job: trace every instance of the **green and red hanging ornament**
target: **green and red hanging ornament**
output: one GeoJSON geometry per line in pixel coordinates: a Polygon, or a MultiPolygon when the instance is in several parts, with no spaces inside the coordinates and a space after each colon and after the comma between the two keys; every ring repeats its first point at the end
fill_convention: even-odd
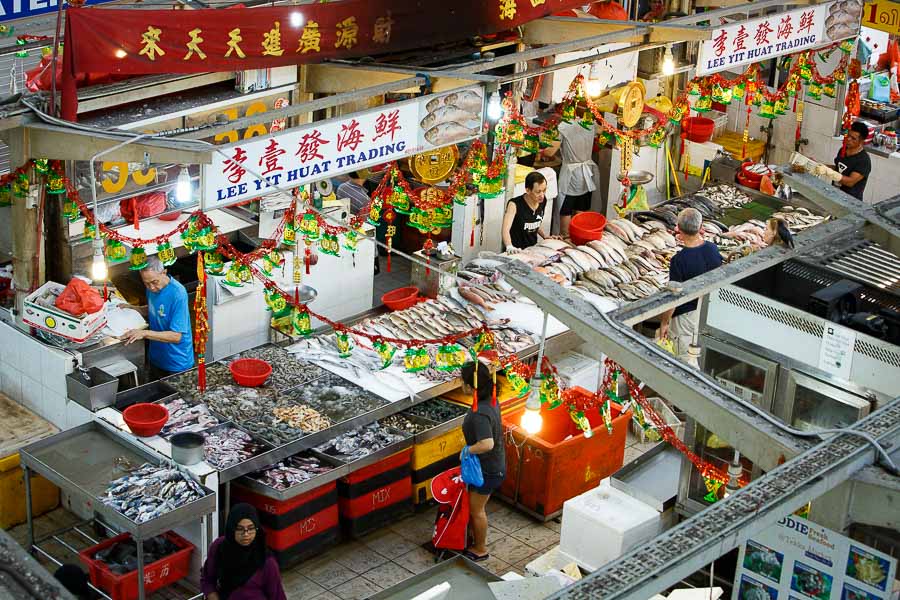
{"type": "Polygon", "coordinates": [[[335,342],[337,346],[339,358],[348,358],[352,353],[352,340],[348,334],[348,332],[343,330],[339,330],[335,332],[335,342]]]}
{"type": "Polygon", "coordinates": [[[157,256],[164,267],[170,266],[176,262],[176,258],[175,251],[168,240],[164,240],[157,245],[157,256]]]}
{"type": "Polygon", "coordinates": [[[373,342],[373,348],[379,356],[382,362],[382,369],[389,367],[392,364],[393,358],[397,351],[397,348],[393,345],[383,340],[377,339],[373,342]]]}
{"type": "Polygon", "coordinates": [[[298,335],[304,337],[308,337],[312,332],[311,319],[310,314],[305,305],[293,306],[292,312],[291,321],[294,332],[298,335]]]}
{"type": "Polygon", "coordinates": [[[404,370],[407,372],[413,373],[421,371],[427,368],[430,363],[430,357],[427,350],[425,348],[417,347],[411,347],[406,350],[404,357],[404,370]]]}
{"type": "Polygon", "coordinates": [[[114,239],[112,239],[107,241],[105,249],[105,253],[108,261],[112,264],[115,264],[123,262],[128,259],[128,254],[127,249],[122,242],[114,239]]]}
{"type": "MultiPolygon", "coordinates": [[[[397,229],[394,224],[395,214],[393,210],[389,208],[382,217],[387,225],[385,235],[385,239],[387,247],[386,270],[389,274],[391,271],[391,266],[392,252],[393,238],[396,234],[397,229]]],[[[414,209],[414,212],[419,213],[418,209],[414,209]]]]}
{"type": "Polygon", "coordinates": [[[271,278],[276,270],[284,266],[285,260],[283,255],[278,249],[273,248],[263,255],[263,263],[261,269],[262,272],[266,277],[271,278]]]}
{"type": "Polygon", "coordinates": [[[460,345],[456,343],[444,344],[439,346],[435,357],[435,365],[437,370],[448,372],[453,371],[462,367],[466,360],[467,356],[465,349],[460,345]]]}
{"type": "Polygon", "coordinates": [[[217,251],[204,251],[203,256],[204,256],[205,270],[206,274],[218,276],[222,274],[224,270],[224,265],[225,265],[223,256],[217,251]]]}
{"type": "Polygon", "coordinates": [[[129,269],[133,271],[142,270],[148,266],[146,251],[142,246],[135,246],[131,252],[129,269]]]}

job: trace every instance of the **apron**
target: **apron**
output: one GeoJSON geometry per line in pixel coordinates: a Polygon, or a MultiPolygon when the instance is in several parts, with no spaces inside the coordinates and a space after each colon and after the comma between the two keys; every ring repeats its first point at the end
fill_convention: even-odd
{"type": "MultiPolygon", "coordinates": [[[[600,176],[599,166],[592,160],[592,156],[595,134],[595,125],[587,130],[577,123],[563,124],[559,126],[562,141],[560,151],[561,162],[559,184],[559,193],[561,197],[593,193],[592,202],[596,201],[599,189],[598,183],[600,176]]],[[[560,207],[563,201],[557,203],[560,207]]]]}

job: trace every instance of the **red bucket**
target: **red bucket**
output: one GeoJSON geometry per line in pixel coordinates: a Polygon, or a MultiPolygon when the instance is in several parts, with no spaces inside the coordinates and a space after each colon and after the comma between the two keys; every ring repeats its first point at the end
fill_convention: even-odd
{"type": "Polygon", "coordinates": [[[604,214],[593,212],[583,212],[574,216],[570,222],[569,233],[572,242],[576,245],[583,245],[590,241],[601,240],[607,220],[604,214]]]}
{"type": "Polygon", "coordinates": [[[125,409],[123,413],[123,419],[134,435],[141,437],[150,437],[158,434],[166,423],[169,417],[169,413],[165,406],[160,404],[148,403],[137,403],[125,409]]]}
{"type": "Polygon", "coordinates": [[[710,140],[714,132],[715,124],[713,120],[705,117],[696,116],[685,119],[682,126],[688,140],[697,143],[704,143],[710,140]]]}
{"type": "Polygon", "coordinates": [[[383,304],[391,311],[397,311],[409,308],[420,301],[418,288],[413,286],[396,289],[383,295],[381,299],[383,304]]]}
{"type": "Polygon", "coordinates": [[[234,361],[229,365],[234,381],[239,385],[246,387],[257,387],[265,383],[272,372],[272,366],[267,362],[263,360],[254,358],[242,358],[234,361]]]}

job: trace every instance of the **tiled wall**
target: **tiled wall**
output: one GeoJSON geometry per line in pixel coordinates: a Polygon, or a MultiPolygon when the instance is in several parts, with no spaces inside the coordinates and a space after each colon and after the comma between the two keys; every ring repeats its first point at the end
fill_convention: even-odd
{"type": "Polygon", "coordinates": [[[46,346],[20,330],[4,323],[0,324],[0,391],[63,430],[91,421],[91,413],[79,405],[67,399],[65,376],[73,371],[72,356],[64,352],[46,346]]]}

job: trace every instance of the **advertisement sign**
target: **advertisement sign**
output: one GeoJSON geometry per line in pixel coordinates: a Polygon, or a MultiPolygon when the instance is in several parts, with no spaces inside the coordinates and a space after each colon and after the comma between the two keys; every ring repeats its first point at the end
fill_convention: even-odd
{"type": "Polygon", "coordinates": [[[204,209],[219,208],[265,194],[270,186],[290,188],[357,170],[394,161],[424,151],[465,141],[482,135],[484,94],[480,87],[470,87],[443,94],[426,96],[408,101],[386,105],[372,110],[251,139],[221,147],[224,154],[213,153],[213,163],[204,166],[204,209]],[[259,178],[251,174],[251,170],[263,176],[259,178]]]}
{"type": "Polygon", "coordinates": [[[880,0],[873,2],[867,2],[864,7],[862,19],[862,25],[871,28],[887,32],[895,35],[900,34],[900,4],[887,0],[880,0]]]}
{"type": "Polygon", "coordinates": [[[790,515],[746,542],[740,549],[732,600],[887,600],[891,595],[891,586],[895,576],[896,560],[885,554],[797,516],[790,515]]]}
{"type": "Polygon", "coordinates": [[[848,2],[835,2],[806,7],[714,28],[711,38],[702,43],[699,58],[697,75],[705,75],[726,70],[735,70],[739,67],[760,61],[815,48],[856,35],[859,29],[861,5],[854,0],[848,2]]]}
{"type": "MultiPolygon", "coordinates": [[[[57,11],[57,0],[0,0],[0,22],[35,16],[57,11]]],[[[84,5],[95,5],[113,1],[111,0],[87,0],[84,5]]],[[[64,9],[67,9],[64,3],[64,9]]]]}

